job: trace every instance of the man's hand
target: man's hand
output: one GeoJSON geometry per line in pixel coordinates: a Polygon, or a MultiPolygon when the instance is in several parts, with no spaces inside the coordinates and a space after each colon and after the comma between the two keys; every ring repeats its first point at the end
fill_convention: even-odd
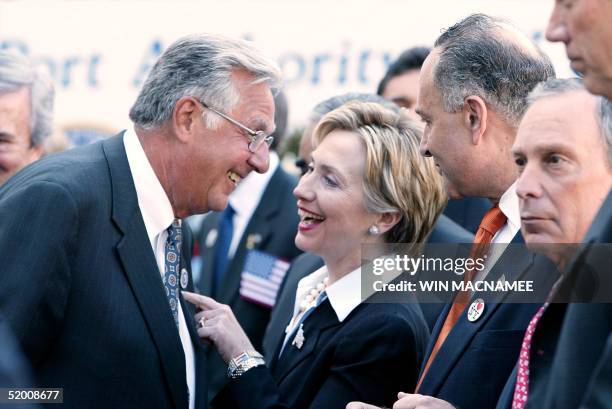
{"type": "MultiPolygon", "coordinates": [[[[398,395],[398,399],[393,406],[393,409],[456,409],[451,404],[443,400],[428,396],[417,394],[409,394],[401,392],[398,395]]],[[[367,409],[371,408],[365,407],[367,409]]]]}

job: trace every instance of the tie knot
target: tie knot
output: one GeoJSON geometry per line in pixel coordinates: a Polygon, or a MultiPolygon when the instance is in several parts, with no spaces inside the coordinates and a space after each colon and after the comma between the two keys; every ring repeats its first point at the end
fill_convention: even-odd
{"type": "Polygon", "coordinates": [[[487,211],[484,216],[478,229],[482,229],[486,231],[492,236],[496,234],[506,222],[508,219],[496,203],[492,208],[487,211]]]}
{"type": "Polygon", "coordinates": [[[182,241],[182,221],[179,219],[174,219],[172,223],[168,228],[167,230],[168,234],[168,242],[174,244],[183,242],[182,241]]]}
{"type": "Polygon", "coordinates": [[[228,203],[226,207],[223,212],[223,217],[227,218],[229,217],[233,217],[235,213],[235,210],[228,201],[228,203]]]}

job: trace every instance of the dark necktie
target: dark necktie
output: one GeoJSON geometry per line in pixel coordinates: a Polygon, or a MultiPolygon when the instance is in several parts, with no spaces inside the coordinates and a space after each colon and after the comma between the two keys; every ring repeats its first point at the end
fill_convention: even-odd
{"type": "Polygon", "coordinates": [[[228,262],[228,254],[233,235],[233,218],[235,211],[228,202],[227,208],[222,213],[219,228],[219,234],[215,249],[213,292],[213,296],[217,296],[228,262]]]}
{"type": "Polygon", "coordinates": [[[178,282],[180,271],[180,255],[182,243],[182,231],[180,219],[175,219],[167,230],[168,235],[165,246],[165,263],[164,286],[170,307],[175,323],[178,329],[178,304],[179,300],[178,291],[178,282]]]}

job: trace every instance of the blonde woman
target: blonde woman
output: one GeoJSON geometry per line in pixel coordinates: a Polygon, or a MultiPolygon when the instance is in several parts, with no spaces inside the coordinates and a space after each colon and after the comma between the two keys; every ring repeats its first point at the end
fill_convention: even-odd
{"type": "Polygon", "coordinates": [[[303,278],[298,285],[294,315],[272,361],[265,365],[259,353],[254,350],[229,308],[203,296],[186,293],[185,298],[201,308],[197,316],[200,337],[212,342],[229,365],[230,382],[212,401],[213,408],[343,408],[349,401],[360,400],[391,407],[399,390],[413,390],[428,337],[427,325],[417,304],[384,304],[364,303],[361,299],[361,245],[368,243],[423,242],[443,208],[445,201],[442,184],[433,162],[418,153],[420,129],[416,122],[374,103],[350,102],[324,116],[314,132],[315,149],[312,154],[312,162],[294,192],[298,200],[300,222],[295,242],[300,249],[319,255],[325,262],[324,267],[303,278]]]}

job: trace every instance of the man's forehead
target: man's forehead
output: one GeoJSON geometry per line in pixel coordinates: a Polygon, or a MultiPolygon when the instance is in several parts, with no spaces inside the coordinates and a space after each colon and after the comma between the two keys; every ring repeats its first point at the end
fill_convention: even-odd
{"type": "Polygon", "coordinates": [[[525,115],[518,130],[513,150],[538,149],[548,145],[565,144],[577,145],[585,143],[584,138],[589,134],[593,134],[594,138],[601,138],[600,131],[595,114],[595,99],[585,91],[570,91],[558,95],[545,97],[534,102],[525,115]],[[582,142],[573,139],[580,138],[582,142]]]}

